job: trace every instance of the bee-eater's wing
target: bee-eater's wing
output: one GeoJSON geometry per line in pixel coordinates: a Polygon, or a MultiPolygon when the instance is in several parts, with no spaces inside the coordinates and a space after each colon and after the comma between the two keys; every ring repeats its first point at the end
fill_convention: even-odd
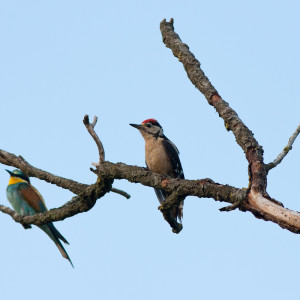
{"type": "MultiPolygon", "coordinates": [[[[36,212],[46,212],[47,210],[44,200],[40,193],[32,186],[28,184],[29,185],[20,185],[18,190],[23,199],[27,202],[27,204],[33,208],[36,212]]],[[[54,226],[52,222],[49,222],[49,223],[39,226],[53,241],[56,245],[60,251],[63,257],[69,260],[72,266],[73,266],[71,260],[66,251],[59,240],[60,239],[65,243],[69,244],[68,242],[60,233],[54,226]]]]}
{"type": "MultiPolygon", "coordinates": [[[[45,202],[41,194],[39,193],[37,189],[30,185],[26,186],[25,185],[21,185],[19,189],[19,191],[22,195],[25,201],[37,212],[42,212],[42,213],[48,210],[45,204],[45,202]]],[[[54,226],[55,225],[49,223],[48,225],[54,227],[51,230],[54,236],[62,240],[64,243],[69,244],[68,242],[60,233],[54,226]]]]}
{"type": "Polygon", "coordinates": [[[29,205],[38,213],[39,212],[43,212],[47,211],[47,209],[43,198],[41,195],[35,188],[28,184],[20,184],[18,190],[21,195],[21,196],[27,203],[29,205]]]}

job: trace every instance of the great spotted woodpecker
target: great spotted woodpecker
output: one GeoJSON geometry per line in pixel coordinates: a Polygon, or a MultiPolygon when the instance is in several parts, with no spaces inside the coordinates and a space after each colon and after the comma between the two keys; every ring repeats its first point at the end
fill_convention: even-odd
{"type": "MultiPolygon", "coordinates": [[[[154,119],[147,119],[140,124],[129,124],[138,129],[142,135],[145,141],[145,158],[147,167],[149,170],[159,174],[167,175],[173,178],[179,178],[184,179],[184,175],[179,156],[179,152],[176,146],[164,135],[162,126],[154,119]]],[[[183,201],[181,201],[179,205],[172,210],[173,217],[181,222],[183,214],[183,201]]],[[[169,194],[159,189],[154,189],[159,202],[162,203],[169,195],[169,194]]]]}

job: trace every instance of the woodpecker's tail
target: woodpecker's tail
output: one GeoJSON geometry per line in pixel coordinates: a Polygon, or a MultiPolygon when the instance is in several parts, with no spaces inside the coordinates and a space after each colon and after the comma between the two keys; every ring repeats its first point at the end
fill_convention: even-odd
{"type": "MultiPolygon", "coordinates": [[[[179,205],[178,205],[172,209],[172,213],[175,220],[177,220],[178,219],[180,223],[182,223],[183,213],[183,207],[184,201],[182,200],[179,205]]],[[[168,194],[163,191],[159,189],[154,188],[156,195],[158,199],[161,204],[164,202],[168,195],[168,194]]]]}
{"type": "Polygon", "coordinates": [[[155,192],[156,195],[161,205],[165,200],[165,194],[162,190],[154,188],[155,192]]]}
{"type": "Polygon", "coordinates": [[[181,201],[180,203],[176,208],[175,216],[174,217],[176,216],[179,220],[180,223],[182,223],[183,213],[183,207],[184,201],[181,201]]]}

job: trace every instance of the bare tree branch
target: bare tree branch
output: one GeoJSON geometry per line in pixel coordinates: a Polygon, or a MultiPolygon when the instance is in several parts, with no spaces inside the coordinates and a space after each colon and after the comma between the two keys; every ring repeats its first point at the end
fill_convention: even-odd
{"type": "Polygon", "coordinates": [[[295,211],[290,210],[282,206],[277,204],[277,202],[272,199],[266,197],[262,194],[258,192],[251,191],[248,196],[247,201],[243,202],[243,208],[253,213],[256,217],[276,223],[281,227],[295,233],[300,234],[300,213],[295,211]]]}
{"type": "MultiPolygon", "coordinates": [[[[0,211],[11,216],[15,221],[25,225],[33,224],[40,225],[50,222],[60,221],[73,216],[79,213],[88,211],[93,207],[97,199],[102,197],[111,190],[113,179],[126,179],[131,182],[140,183],[147,186],[163,189],[169,192],[175,191],[179,194],[184,196],[191,195],[202,197],[211,197],[219,201],[224,201],[230,203],[235,203],[241,197],[245,197],[246,192],[233,187],[225,185],[219,185],[208,179],[200,180],[184,180],[174,179],[150,172],[144,168],[134,166],[130,166],[120,163],[114,164],[110,162],[106,161],[101,164],[96,171],[100,179],[95,184],[89,185],[78,183],[72,180],[60,177],[34,167],[23,159],[0,149],[0,162],[9,165],[19,168],[26,173],[45,181],[52,183],[76,193],[78,196],[72,198],[72,200],[58,208],[52,209],[47,212],[37,214],[33,216],[23,216],[17,215],[14,211],[7,207],[0,205],[0,211]]],[[[168,202],[166,202],[166,208],[168,208],[168,202]]]]}
{"type": "Polygon", "coordinates": [[[80,196],[73,197],[73,199],[59,208],[52,209],[44,213],[39,213],[32,216],[22,216],[17,214],[12,210],[7,207],[0,205],[0,211],[11,216],[15,221],[24,225],[34,224],[35,225],[42,225],[46,223],[51,222],[60,221],[78,214],[80,213],[89,211],[95,204],[97,199],[103,197],[106,193],[110,191],[112,180],[105,180],[101,183],[98,183],[88,186],[81,192],[80,196]]]}
{"type": "Polygon", "coordinates": [[[177,57],[184,67],[188,77],[194,85],[205,97],[210,105],[212,105],[223,119],[227,130],[231,130],[235,135],[237,143],[238,143],[247,155],[249,148],[260,147],[258,143],[255,139],[252,132],[247,127],[238,116],[236,112],[223,100],[209,80],[205,75],[201,68],[201,64],[190,51],[188,46],[182,42],[178,34],[174,32],[174,21],[172,18],[169,23],[164,19],[160,25],[161,32],[165,45],[172,50],[174,56],[177,57]]]}
{"type": "Polygon", "coordinates": [[[217,91],[212,85],[200,67],[200,63],[190,51],[188,46],[182,42],[178,35],[174,32],[173,19],[168,22],[164,19],[160,25],[163,41],[167,47],[171,49],[175,57],[177,57],[184,67],[190,80],[206,98],[209,104],[212,105],[223,119],[227,130],[231,130],[235,136],[237,142],[243,150],[249,163],[248,169],[249,173],[249,186],[247,190],[247,196],[227,208],[220,209],[223,211],[229,211],[238,207],[242,210],[246,210],[250,211],[257,217],[277,223],[280,226],[296,233],[300,231],[299,223],[300,219],[300,214],[284,208],[281,203],[271,198],[266,192],[267,180],[267,170],[263,160],[263,150],[254,137],[252,133],[241,120],[236,113],[220,96],[217,91]]]}
{"type": "Polygon", "coordinates": [[[18,168],[28,175],[30,177],[34,177],[56,185],[62,188],[67,189],[77,195],[81,193],[88,185],[80,183],[75,181],[58,176],[34,167],[27,162],[23,157],[15,155],[0,149],[0,163],[18,168]]]}
{"type": "MultiPolygon", "coordinates": [[[[186,180],[175,178],[175,179],[167,176],[154,173],[144,168],[128,165],[121,163],[113,163],[105,161],[96,171],[100,178],[104,177],[118,179],[125,179],[130,182],[135,183],[139,183],[146,186],[163,190],[169,193],[173,193],[175,191],[182,196],[196,196],[200,198],[212,198],[217,201],[230,203],[232,204],[240,200],[240,197],[246,198],[246,189],[240,189],[227,185],[223,185],[216,183],[210,179],[194,180],[186,180]]],[[[182,200],[178,200],[178,202],[170,202],[171,205],[177,204],[182,200]]],[[[169,208],[166,203],[165,209],[169,208]]]]}
{"type": "Polygon", "coordinates": [[[292,146],[293,144],[300,132],[300,124],[299,124],[295,131],[290,138],[287,145],[283,150],[277,157],[274,161],[266,165],[266,170],[268,171],[275,167],[279,164],[281,163],[281,162],[284,158],[289,152],[292,148],[292,146]]]}
{"type": "MultiPolygon", "coordinates": [[[[128,198],[130,196],[125,192],[112,188],[113,180],[118,179],[124,179],[130,182],[160,189],[171,195],[166,200],[159,208],[175,233],[179,233],[183,227],[171,215],[171,210],[173,206],[180,203],[184,197],[191,196],[202,198],[212,198],[217,201],[229,203],[230,205],[219,210],[228,211],[238,208],[242,211],[249,211],[256,217],[267,221],[271,221],[288,230],[295,233],[300,233],[300,213],[284,208],[281,203],[271,198],[266,192],[267,176],[267,171],[279,164],[287,153],[281,153],[275,161],[265,166],[263,159],[263,149],[254,138],[252,133],[241,120],[233,109],[221,98],[200,67],[200,63],[189,50],[188,46],[181,41],[178,35],[174,32],[173,21],[167,22],[163,20],[161,24],[161,29],[163,40],[167,47],[171,48],[174,54],[183,64],[188,76],[192,82],[206,98],[209,104],[213,106],[224,121],[226,129],[231,130],[235,136],[237,142],[243,150],[248,161],[249,179],[249,185],[247,189],[241,189],[227,185],[218,184],[210,179],[194,180],[186,180],[176,179],[150,172],[144,168],[118,163],[105,162],[103,146],[94,129],[97,119],[96,116],[90,125],[88,115],[84,119],[84,123],[97,145],[99,153],[99,163],[95,164],[96,169],[91,169],[98,177],[96,183],[88,185],[57,176],[32,166],[22,157],[0,150],[0,163],[19,168],[29,176],[33,176],[69,190],[77,195],[59,208],[52,209],[45,213],[32,216],[19,216],[10,208],[0,205],[0,211],[11,216],[15,221],[25,225],[33,224],[38,225],[61,220],[89,210],[93,207],[97,200],[110,191],[116,192],[128,198]]],[[[300,125],[289,141],[288,145],[283,152],[288,152],[299,133],[300,125]]]]}
{"type": "MultiPolygon", "coordinates": [[[[212,85],[200,67],[200,63],[190,51],[187,45],[182,42],[178,35],[174,32],[173,19],[170,22],[162,21],[160,27],[164,43],[182,63],[190,80],[201,93],[203,93],[210,105],[214,106],[220,117],[224,120],[226,129],[232,131],[235,136],[237,142],[241,147],[246,155],[249,165],[249,188],[266,194],[266,187],[267,183],[266,172],[263,160],[263,152],[262,148],[255,139],[252,133],[241,120],[236,113],[219,95],[216,89],[212,85]]],[[[231,209],[237,207],[236,203],[231,209]]],[[[239,204],[243,204],[241,200],[239,204]]]]}
{"type": "MultiPolygon", "coordinates": [[[[43,214],[39,214],[32,216],[19,216],[14,214],[7,208],[0,206],[0,211],[12,216],[14,220],[22,224],[31,224],[40,225],[52,221],[58,221],[88,210],[92,208],[97,199],[104,196],[111,189],[112,179],[125,179],[131,182],[140,183],[146,186],[158,188],[164,190],[169,193],[175,192],[179,195],[189,196],[189,195],[201,198],[212,198],[218,201],[234,204],[242,199],[244,200],[240,210],[246,210],[250,211],[257,217],[272,221],[293,232],[300,233],[300,214],[289,210],[282,207],[276,203],[267,199],[260,194],[247,195],[247,189],[239,189],[231,186],[218,184],[209,179],[195,180],[185,180],[175,179],[153,173],[143,168],[134,166],[130,166],[120,163],[114,164],[110,162],[106,161],[96,171],[100,179],[96,184],[90,186],[84,187],[81,193],[71,201],[59,208],[53,209],[43,214]]],[[[35,178],[43,171],[33,167],[32,171],[35,178]]],[[[177,202],[171,202],[170,205],[172,205],[177,202]]],[[[19,167],[17,162],[15,167],[19,167]]]]}
{"type": "Polygon", "coordinates": [[[164,19],[160,25],[161,32],[165,45],[172,50],[175,57],[177,57],[184,67],[188,77],[195,86],[205,97],[210,105],[211,105],[215,108],[219,115],[224,120],[226,129],[232,131],[235,136],[237,142],[243,150],[249,163],[249,171],[250,183],[255,190],[265,192],[267,181],[265,168],[263,162],[263,150],[254,137],[253,134],[241,120],[236,113],[220,96],[200,67],[200,63],[190,51],[188,46],[182,42],[178,34],[174,32],[173,19],[168,22],[164,19]]]}

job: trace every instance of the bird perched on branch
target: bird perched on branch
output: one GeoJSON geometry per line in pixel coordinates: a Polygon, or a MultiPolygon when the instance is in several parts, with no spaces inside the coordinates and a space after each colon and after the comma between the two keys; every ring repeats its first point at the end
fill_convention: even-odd
{"type": "MultiPolygon", "coordinates": [[[[184,175],[179,157],[179,152],[177,148],[163,133],[163,129],[156,119],[148,119],[139,124],[129,124],[138,129],[142,135],[145,141],[145,157],[147,168],[151,171],[164,175],[167,175],[173,178],[179,178],[184,179],[184,175]]],[[[172,213],[175,220],[179,219],[180,223],[183,215],[183,201],[181,201],[179,205],[173,208],[172,213]]],[[[170,194],[159,189],[154,188],[157,198],[161,204],[170,194]]]]}
{"type": "MultiPolygon", "coordinates": [[[[41,195],[30,183],[29,177],[20,170],[17,169],[13,171],[6,170],[10,175],[9,182],[6,191],[8,199],[15,211],[20,215],[34,215],[37,213],[43,213],[47,211],[47,209],[43,198],[41,195]]],[[[61,239],[64,243],[69,244],[68,242],[60,233],[54,226],[52,222],[47,223],[38,227],[44,231],[52,240],[55,244],[61,253],[64,258],[68,259],[73,268],[72,262],[60,241],[61,239]]],[[[31,228],[31,225],[22,225],[26,229],[31,228]]]]}

